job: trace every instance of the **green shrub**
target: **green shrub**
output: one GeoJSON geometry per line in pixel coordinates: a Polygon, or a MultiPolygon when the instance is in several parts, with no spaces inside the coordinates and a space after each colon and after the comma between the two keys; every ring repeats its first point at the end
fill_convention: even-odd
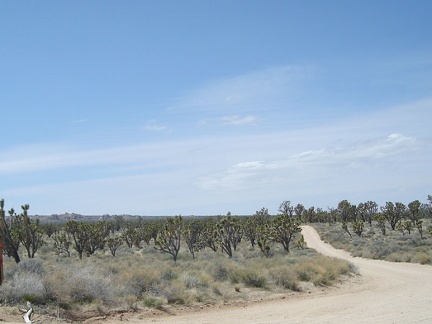
{"type": "Polygon", "coordinates": [[[162,299],[154,297],[145,297],[143,301],[145,307],[151,308],[160,309],[164,303],[162,299]]]}
{"type": "Polygon", "coordinates": [[[267,283],[267,279],[262,275],[258,272],[252,269],[248,268],[245,269],[244,268],[240,275],[241,276],[241,280],[246,286],[258,288],[265,288],[267,283]]]}

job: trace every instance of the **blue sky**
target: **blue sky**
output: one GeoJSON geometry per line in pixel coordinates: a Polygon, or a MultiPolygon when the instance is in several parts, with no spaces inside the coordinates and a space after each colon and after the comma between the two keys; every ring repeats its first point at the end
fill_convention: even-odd
{"type": "Polygon", "coordinates": [[[430,125],[432,118],[432,1],[115,1],[0,1],[0,113],[2,124],[0,167],[0,196],[9,208],[29,203],[32,215],[70,212],[89,214],[181,215],[250,214],[264,207],[274,214],[283,200],[322,208],[333,207],[344,198],[356,204],[368,200],[409,202],[419,198],[423,203],[431,192],[432,131],[430,125]]]}

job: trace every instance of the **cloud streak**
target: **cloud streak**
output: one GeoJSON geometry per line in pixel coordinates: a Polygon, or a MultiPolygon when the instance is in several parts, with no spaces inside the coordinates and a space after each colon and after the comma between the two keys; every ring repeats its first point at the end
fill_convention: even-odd
{"type": "Polygon", "coordinates": [[[237,115],[233,115],[231,116],[225,116],[220,118],[222,122],[222,125],[256,125],[258,119],[256,116],[250,115],[242,117],[237,115]]]}
{"type": "Polygon", "coordinates": [[[270,184],[284,182],[291,183],[331,176],[343,170],[349,169],[353,171],[363,171],[374,167],[377,163],[382,164],[390,163],[393,158],[398,155],[412,153],[419,150],[426,150],[427,145],[416,139],[398,134],[392,134],[384,138],[380,138],[359,143],[355,143],[348,147],[335,147],[325,148],[321,150],[304,152],[290,156],[286,159],[280,160],[241,162],[234,165],[223,171],[202,178],[199,185],[206,190],[237,190],[270,184]]]}
{"type": "Polygon", "coordinates": [[[158,123],[155,121],[149,121],[143,126],[144,130],[150,131],[153,132],[158,132],[158,133],[162,132],[166,132],[166,133],[170,132],[170,128],[169,130],[168,126],[158,123]]]}
{"type": "Polygon", "coordinates": [[[241,114],[245,112],[267,111],[273,107],[281,105],[286,102],[287,98],[298,95],[300,91],[300,86],[305,80],[312,77],[312,69],[295,66],[283,66],[281,67],[271,68],[239,76],[216,81],[192,91],[177,99],[175,104],[167,109],[171,111],[202,113],[211,113],[216,112],[220,114],[228,113],[235,114],[241,114]]]}

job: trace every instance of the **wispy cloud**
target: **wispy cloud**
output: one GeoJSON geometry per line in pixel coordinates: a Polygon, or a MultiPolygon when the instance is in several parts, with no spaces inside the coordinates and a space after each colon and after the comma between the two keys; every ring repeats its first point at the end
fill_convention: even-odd
{"type": "Polygon", "coordinates": [[[345,147],[330,147],[314,151],[307,151],[292,155],[285,159],[277,160],[242,162],[236,164],[221,172],[211,174],[200,179],[200,187],[207,190],[218,190],[222,189],[237,190],[271,184],[280,184],[281,182],[294,183],[333,176],[342,170],[362,171],[376,167],[377,163],[381,165],[390,164],[397,155],[410,154],[416,151],[428,149],[426,144],[417,139],[399,134],[390,134],[389,136],[352,144],[345,147]]]}
{"type": "Polygon", "coordinates": [[[171,155],[174,151],[178,153],[184,150],[184,143],[166,142],[126,146],[103,149],[90,149],[84,150],[72,147],[53,145],[36,146],[32,148],[27,146],[10,151],[0,159],[0,174],[35,172],[47,170],[82,167],[113,165],[129,165],[138,164],[142,166],[166,166],[173,162],[168,159],[164,159],[167,154],[171,155]],[[164,150],[170,150],[168,153],[164,150]]]}
{"type": "MultiPolygon", "coordinates": [[[[385,196],[389,199],[397,199],[396,194],[405,190],[401,197],[422,198],[417,195],[430,187],[432,179],[428,171],[432,155],[432,135],[428,127],[432,116],[432,100],[425,100],[380,111],[332,121],[296,129],[280,129],[264,132],[211,133],[204,136],[186,136],[176,139],[164,136],[164,141],[147,140],[143,143],[106,148],[97,147],[91,148],[63,143],[29,146],[4,150],[0,157],[1,191],[4,198],[14,206],[24,203],[43,206],[52,212],[67,211],[89,213],[108,213],[173,214],[235,212],[233,206],[242,213],[252,212],[264,206],[270,208],[277,206],[283,200],[289,199],[324,207],[336,198],[377,199],[385,196]],[[142,207],[142,197],[148,202],[142,207]],[[68,197],[74,197],[73,204],[68,197]]],[[[227,115],[237,121],[252,115],[244,114],[227,115]]],[[[220,124],[223,120],[211,119],[220,124]]]]}
{"type": "Polygon", "coordinates": [[[221,122],[222,120],[222,125],[254,125],[256,124],[258,119],[256,116],[250,115],[242,117],[237,115],[233,115],[231,116],[225,116],[220,118],[221,122]]]}
{"type": "Polygon", "coordinates": [[[160,123],[155,120],[148,120],[143,127],[144,130],[154,132],[161,132],[170,133],[171,131],[171,130],[167,125],[160,123]]]}
{"type": "Polygon", "coordinates": [[[254,126],[258,124],[259,119],[257,116],[251,115],[242,116],[236,115],[226,115],[228,116],[224,116],[215,118],[207,119],[203,119],[201,120],[197,123],[199,127],[207,127],[208,125],[219,126],[254,126]]]}
{"type": "Polygon", "coordinates": [[[215,112],[219,114],[230,113],[239,114],[244,112],[265,111],[284,102],[286,103],[286,98],[292,96],[298,92],[301,87],[299,86],[302,81],[311,77],[311,69],[294,66],[281,66],[283,67],[271,68],[243,75],[216,81],[194,90],[177,99],[176,103],[169,107],[170,111],[195,112],[215,112]]]}

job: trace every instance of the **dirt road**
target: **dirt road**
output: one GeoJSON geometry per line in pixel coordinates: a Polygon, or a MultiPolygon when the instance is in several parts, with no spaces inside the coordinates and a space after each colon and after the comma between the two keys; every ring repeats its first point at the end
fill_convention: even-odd
{"type": "Polygon", "coordinates": [[[345,251],[337,250],[320,240],[318,233],[311,226],[304,226],[302,232],[309,247],[313,248],[325,255],[346,259],[357,266],[361,275],[359,284],[348,284],[324,294],[312,294],[303,298],[288,298],[275,300],[268,302],[254,303],[240,307],[227,307],[210,309],[204,311],[165,316],[158,318],[153,318],[151,322],[163,323],[274,323],[432,323],[432,267],[417,264],[399,263],[353,258],[345,251]]]}

